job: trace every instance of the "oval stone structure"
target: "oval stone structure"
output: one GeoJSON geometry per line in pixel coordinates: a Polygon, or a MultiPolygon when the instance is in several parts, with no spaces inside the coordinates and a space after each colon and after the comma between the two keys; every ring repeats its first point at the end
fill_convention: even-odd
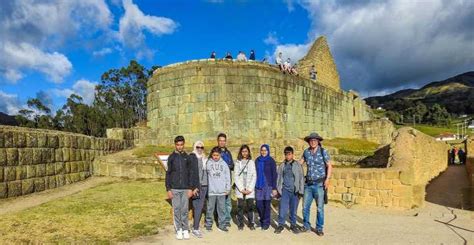
{"type": "Polygon", "coordinates": [[[342,137],[353,137],[353,122],[372,119],[368,105],[354,92],[342,90],[329,81],[310,80],[305,76],[297,76],[283,73],[275,66],[257,62],[243,62],[207,59],[205,60],[196,60],[170,65],[156,70],[148,83],[147,109],[148,113],[148,127],[154,130],[162,143],[171,143],[175,135],[183,135],[189,143],[197,140],[214,141],[218,133],[223,132],[227,133],[234,143],[259,143],[267,141],[283,140],[301,138],[314,131],[327,138],[342,137]]]}

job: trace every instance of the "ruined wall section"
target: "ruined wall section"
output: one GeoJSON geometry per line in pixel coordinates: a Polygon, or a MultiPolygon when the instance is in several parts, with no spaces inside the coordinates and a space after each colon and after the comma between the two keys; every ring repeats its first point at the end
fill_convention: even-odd
{"type": "Polygon", "coordinates": [[[15,197],[58,187],[79,181],[87,178],[93,174],[92,162],[96,157],[121,150],[132,146],[132,142],[124,140],[118,140],[92,137],[84,135],[58,131],[34,129],[18,127],[0,126],[0,198],[15,197]]]}

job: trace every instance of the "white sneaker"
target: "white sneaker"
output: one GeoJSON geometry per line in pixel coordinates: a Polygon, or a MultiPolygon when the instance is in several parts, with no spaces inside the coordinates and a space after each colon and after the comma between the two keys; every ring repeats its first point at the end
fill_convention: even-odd
{"type": "Polygon", "coordinates": [[[183,231],[180,229],[179,229],[176,234],[176,238],[179,240],[182,240],[183,238],[183,231]]]}
{"type": "Polygon", "coordinates": [[[190,239],[189,231],[187,230],[185,230],[181,233],[183,234],[183,238],[186,240],[190,239]]]}

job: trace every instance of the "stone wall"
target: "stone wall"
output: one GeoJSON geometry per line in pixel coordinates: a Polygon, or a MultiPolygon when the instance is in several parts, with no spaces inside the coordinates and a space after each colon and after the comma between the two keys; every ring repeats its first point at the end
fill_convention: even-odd
{"type": "Polygon", "coordinates": [[[474,137],[470,136],[466,141],[466,151],[467,155],[466,168],[471,185],[474,186],[474,137]]]}
{"type": "Polygon", "coordinates": [[[112,139],[130,141],[136,146],[155,145],[158,143],[157,139],[158,137],[154,131],[147,127],[135,127],[133,128],[111,128],[106,130],[107,138],[112,139]]]}
{"type": "Polygon", "coordinates": [[[393,141],[390,145],[389,168],[377,169],[363,168],[359,169],[349,168],[335,168],[333,176],[330,182],[329,193],[328,197],[332,200],[349,204],[357,204],[365,206],[374,206],[399,209],[408,209],[416,207],[423,207],[425,202],[425,189],[430,180],[437,176],[447,168],[447,151],[449,147],[443,142],[434,141],[435,139],[416,130],[411,128],[402,128],[395,132],[393,136],[393,141]]]}
{"type": "Polygon", "coordinates": [[[390,120],[386,119],[381,119],[379,120],[375,120],[361,121],[353,122],[353,127],[354,137],[363,139],[381,144],[389,144],[392,140],[391,136],[395,129],[394,125],[390,120]]]}
{"type": "Polygon", "coordinates": [[[311,70],[312,65],[314,65],[317,72],[317,83],[322,83],[331,88],[338,90],[340,89],[340,80],[336,65],[330,50],[329,46],[325,37],[321,36],[315,41],[305,57],[298,61],[298,68],[300,75],[309,78],[309,74],[311,70]]]}
{"type": "Polygon", "coordinates": [[[4,126],[0,126],[0,198],[14,197],[44,190],[58,187],[85,179],[92,174],[92,162],[95,157],[127,148],[131,146],[130,141],[117,140],[91,137],[83,135],[56,131],[4,126]]]}
{"type": "Polygon", "coordinates": [[[158,144],[170,144],[177,134],[182,134],[191,142],[199,139],[215,141],[216,135],[220,132],[226,132],[236,144],[300,138],[313,131],[317,131],[325,138],[342,137],[353,137],[352,118],[369,119],[368,106],[359,98],[354,98],[354,94],[341,90],[332,88],[305,78],[282,73],[276,67],[256,62],[244,62],[213,60],[200,60],[177,64],[157,69],[148,83],[148,126],[157,133],[162,141],[158,144]]]}

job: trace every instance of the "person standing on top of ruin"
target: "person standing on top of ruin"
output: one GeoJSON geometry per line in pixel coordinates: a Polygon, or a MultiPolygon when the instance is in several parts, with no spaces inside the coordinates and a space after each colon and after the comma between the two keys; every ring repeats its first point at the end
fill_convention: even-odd
{"type": "Polygon", "coordinates": [[[313,200],[315,200],[317,205],[316,230],[316,233],[319,237],[324,235],[323,229],[324,223],[324,205],[326,201],[327,190],[332,172],[332,166],[328,152],[322,147],[321,143],[324,139],[316,133],[312,133],[303,139],[308,143],[309,147],[305,149],[302,157],[300,161],[301,164],[306,163],[307,167],[307,173],[305,178],[306,185],[305,183],[304,193],[303,218],[304,226],[302,229],[303,232],[311,232],[310,215],[310,210],[313,200]]]}
{"type": "Polygon", "coordinates": [[[250,149],[247,145],[242,145],[240,148],[236,163],[235,164],[234,174],[235,186],[235,194],[237,198],[237,224],[239,230],[243,230],[244,226],[244,213],[246,214],[248,221],[248,226],[251,230],[255,230],[254,216],[255,202],[255,192],[254,190],[256,182],[256,176],[255,163],[252,159],[250,149]]]}
{"type": "Polygon", "coordinates": [[[232,60],[233,58],[230,52],[227,52],[225,57],[223,58],[227,60],[232,60]]]}
{"type": "Polygon", "coordinates": [[[212,51],[210,58],[213,59],[217,58],[216,57],[216,52],[214,51],[212,51]]]}
{"type": "MultiPolygon", "coordinates": [[[[221,156],[221,157],[225,162],[229,168],[232,177],[232,172],[234,169],[234,163],[231,152],[228,150],[226,146],[227,142],[227,135],[224,133],[220,133],[217,138],[218,148],[220,152],[221,156]]],[[[226,226],[230,228],[232,205],[230,192],[226,196],[225,214],[225,218],[226,226]]],[[[232,179],[229,180],[232,182],[232,179]]]]}
{"type": "Polygon", "coordinates": [[[289,58],[288,57],[284,64],[284,72],[286,72],[290,73],[291,71],[291,59],[289,58]]]}
{"type": "Polygon", "coordinates": [[[247,61],[247,58],[244,52],[243,51],[239,51],[239,54],[237,56],[237,61],[247,61]]]}
{"type": "Polygon", "coordinates": [[[314,80],[316,80],[317,73],[315,67],[315,65],[312,65],[311,69],[309,74],[311,79],[314,80]]]}
{"type": "Polygon", "coordinates": [[[249,60],[255,61],[256,59],[254,50],[251,50],[250,53],[249,60]]]}
{"type": "Polygon", "coordinates": [[[276,63],[281,71],[285,70],[284,69],[283,64],[282,52],[279,52],[279,53],[275,61],[276,61],[276,63]]]}
{"type": "Polygon", "coordinates": [[[192,161],[194,158],[189,156],[184,150],[185,140],[183,136],[178,136],[174,139],[175,149],[173,153],[168,156],[168,167],[166,172],[165,183],[168,198],[171,199],[174,215],[174,224],[176,231],[176,237],[178,240],[189,239],[189,229],[188,216],[189,198],[198,194],[199,192],[198,188],[199,184],[198,165],[192,161]]]}
{"type": "Polygon", "coordinates": [[[202,141],[196,141],[193,146],[193,152],[189,155],[194,158],[194,162],[198,165],[199,187],[199,191],[193,195],[192,199],[193,213],[193,227],[192,234],[198,238],[202,238],[202,233],[199,226],[201,218],[203,212],[203,208],[205,203],[208,189],[208,175],[206,167],[208,160],[204,152],[204,145],[202,141]]]}
{"type": "Polygon", "coordinates": [[[268,230],[270,226],[271,220],[271,199],[277,196],[277,180],[276,163],[274,159],[270,156],[270,149],[269,145],[265,144],[260,147],[260,156],[256,160],[256,168],[257,178],[255,188],[256,201],[257,205],[257,210],[259,215],[261,228],[263,230],[268,230]]]}

